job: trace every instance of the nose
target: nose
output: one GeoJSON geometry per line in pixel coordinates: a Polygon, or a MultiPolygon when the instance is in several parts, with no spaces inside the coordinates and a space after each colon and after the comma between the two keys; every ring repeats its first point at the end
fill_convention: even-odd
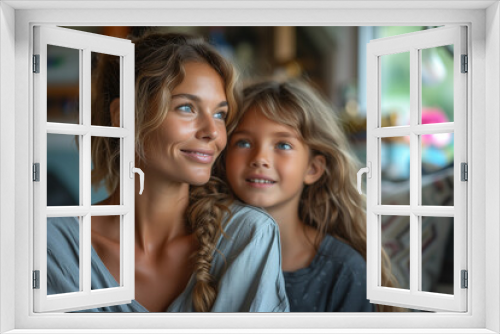
{"type": "Polygon", "coordinates": [[[217,138],[219,134],[218,131],[215,119],[211,117],[205,117],[201,118],[199,123],[200,123],[197,133],[197,138],[202,139],[209,141],[211,141],[217,138]]]}
{"type": "Polygon", "coordinates": [[[256,150],[256,151],[250,162],[250,166],[254,168],[270,168],[270,159],[268,155],[266,154],[265,150],[261,148],[261,149],[256,150]]]}

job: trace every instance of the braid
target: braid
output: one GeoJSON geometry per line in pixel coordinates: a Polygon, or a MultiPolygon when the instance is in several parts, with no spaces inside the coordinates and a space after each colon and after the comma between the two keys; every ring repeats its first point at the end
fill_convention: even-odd
{"type": "Polygon", "coordinates": [[[226,213],[230,214],[229,205],[231,200],[225,191],[221,188],[225,188],[225,184],[213,176],[208,183],[202,186],[193,186],[190,192],[190,204],[187,210],[187,220],[199,243],[199,248],[195,254],[195,266],[194,270],[196,282],[192,295],[194,310],[200,312],[206,312],[210,311],[217,295],[217,288],[215,284],[214,279],[210,272],[218,238],[223,233],[221,221],[226,213]]]}
{"type": "Polygon", "coordinates": [[[216,228],[212,218],[211,222],[205,225],[200,224],[196,227],[195,234],[199,243],[199,249],[196,254],[195,267],[196,284],[193,291],[193,302],[195,311],[204,312],[210,311],[216,296],[217,292],[212,275],[210,273],[213,257],[213,252],[215,248],[215,236],[216,228]]]}

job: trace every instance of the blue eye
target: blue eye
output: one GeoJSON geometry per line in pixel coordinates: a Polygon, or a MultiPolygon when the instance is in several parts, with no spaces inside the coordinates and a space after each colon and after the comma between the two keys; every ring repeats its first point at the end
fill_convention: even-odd
{"type": "Polygon", "coordinates": [[[217,119],[225,120],[227,117],[227,112],[223,111],[219,111],[221,112],[218,112],[213,116],[217,119]]]}
{"type": "Polygon", "coordinates": [[[238,140],[235,144],[236,147],[243,148],[248,148],[250,147],[250,143],[248,141],[244,140],[238,140]]]}
{"type": "Polygon", "coordinates": [[[184,112],[191,113],[193,110],[192,106],[188,104],[184,104],[186,105],[181,105],[176,108],[178,110],[184,112]]]}
{"type": "Polygon", "coordinates": [[[292,146],[290,144],[281,142],[277,144],[277,148],[281,150],[291,150],[292,148],[292,146]]]}

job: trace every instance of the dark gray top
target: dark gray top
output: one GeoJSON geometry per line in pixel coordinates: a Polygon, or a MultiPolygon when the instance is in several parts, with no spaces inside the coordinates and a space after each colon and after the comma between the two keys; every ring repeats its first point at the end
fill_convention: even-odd
{"type": "MultiPolygon", "coordinates": [[[[281,253],[278,226],[269,214],[260,209],[236,202],[230,208],[233,216],[222,225],[227,237],[219,236],[210,272],[216,281],[218,293],[211,312],[276,312],[289,311],[289,306],[284,287],[284,281],[281,269],[281,253]]],[[[75,217],[65,217],[63,218],[49,218],[47,224],[47,294],[54,294],[79,291],[79,223],[75,217]]],[[[91,289],[99,289],[119,286],[117,282],[105,266],[93,248],[91,248],[91,289]]],[[[185,289],[165,311],[172,312],[188,312],[193,311],[191,295],[196,281],[193,273],[185,289]]],[[[134,299],[130,304],[126,304],[89,309],[82,312],[148,312],[145,308],[134,299]]]]}
{"type": "Polygon", "coordinates": [[[353,248],[330,235],[326,235],[321,244],[315,257],[309,266],[293,272],[284,272],[286,292],[290,303],[291,312],[366,312],[375,311],[374,305],[366,299],[366,263],[362,256],[353,248]]]}

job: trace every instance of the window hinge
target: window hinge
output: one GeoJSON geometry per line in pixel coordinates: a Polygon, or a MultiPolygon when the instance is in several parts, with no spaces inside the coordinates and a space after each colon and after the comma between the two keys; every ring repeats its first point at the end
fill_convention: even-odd
{"type": "Polygon", "coordinates": [[[466,270],[461,270],[461,288],[463,289],[467,289],[468,287],[468,271],[466,270]]]}
{"type": "Polygon", "coordinates": [[[468,56],[466,55],[461,55],[461,73],[468,73],[468,56]]]}
{"type": "Polygon", "coordinates": [[[32,276],[33,282],[33,286],[32,284],[33,289],[40,289],[40,271],[38,270],[34,270],[33,273],[33,278],[32,276]]]}
{"type": "Polygon", "coordinates": [[[468,181],[468,164],[466,163],[461,163],[461,181],[468,181]]]}
{"type": "Polygon", "coordinates": [[[33,181],[38,182],[40,181],[40,164],[38,163],[34,163],[33,166],[33,181]]]}
{"type": "Polygon", "coordinates": [[[36,54],[34,54],[33,57],[33,73],[40,73],[40,55],[36,54]]]}

